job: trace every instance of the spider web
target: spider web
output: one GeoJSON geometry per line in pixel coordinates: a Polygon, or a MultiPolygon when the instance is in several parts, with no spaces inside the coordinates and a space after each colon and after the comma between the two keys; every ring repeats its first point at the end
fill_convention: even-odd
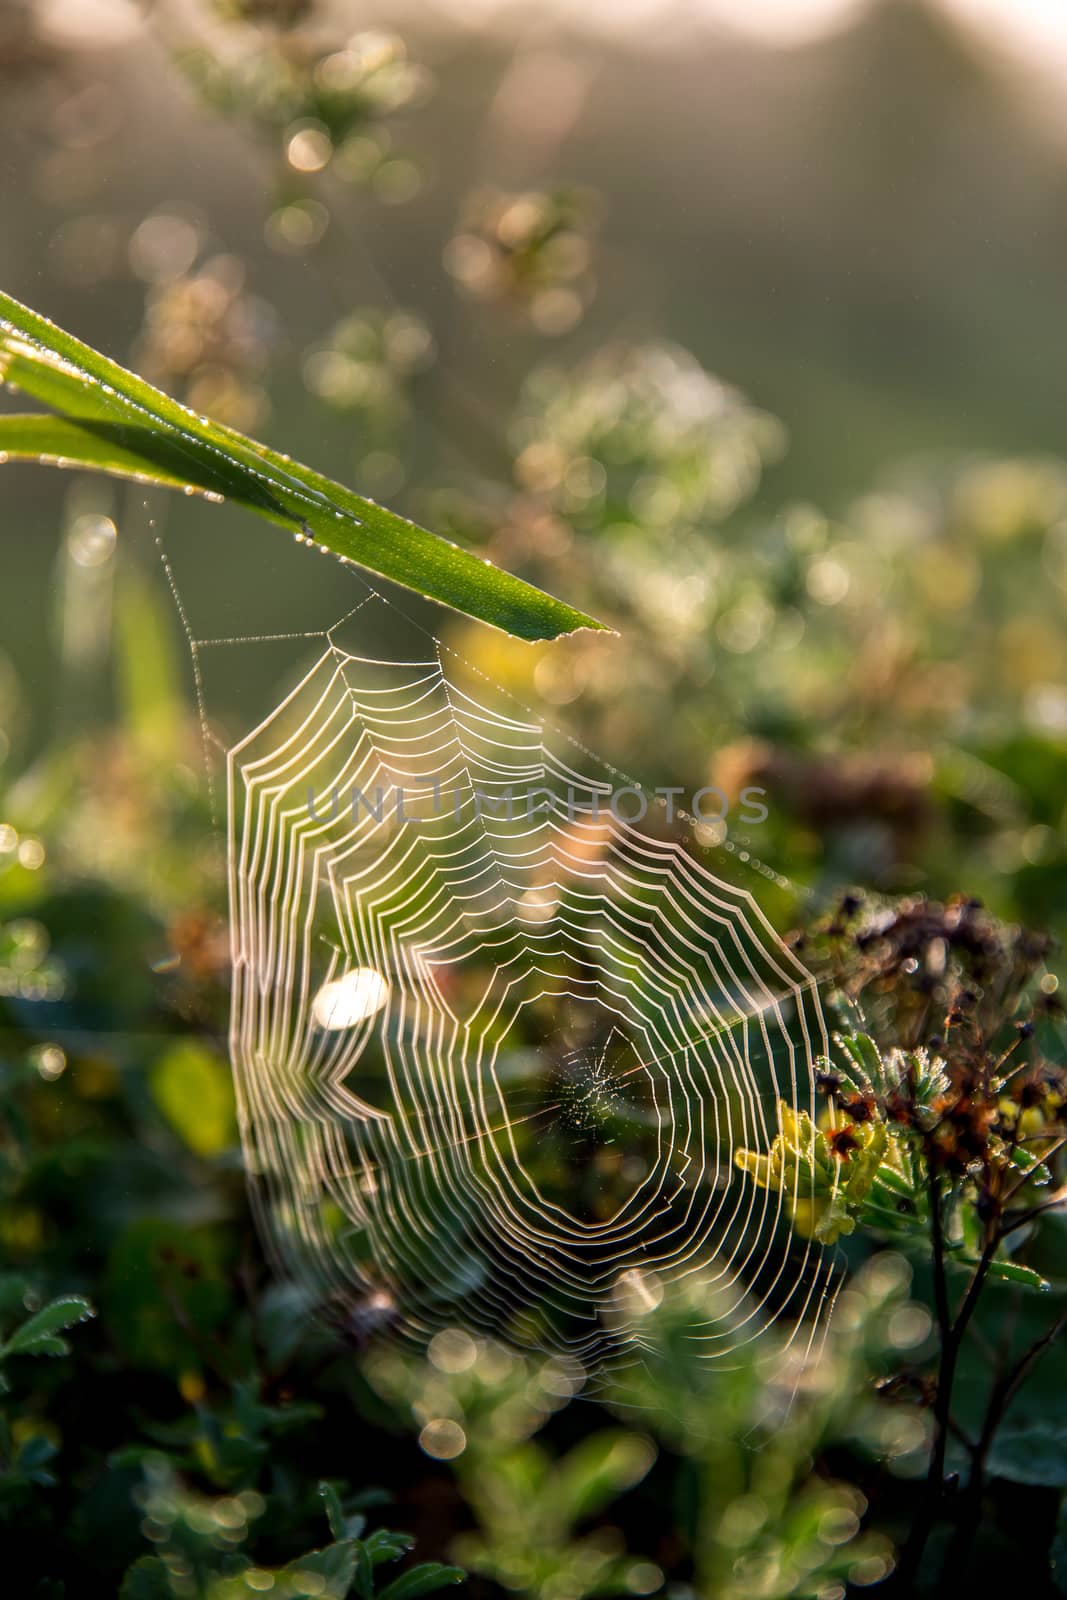
{"type": "MultiPolygon", "coordinates": [[[[204,659],[215,646],[288,650],[289,667],[260,675],[288,682],[236,743],[223,744],[232,967],[231,1044],[244,1155],[260,1231],[280,1270],[358,1334],[391,1329],[420,1341],[456,1325],[569,1357],[589,1369],[634,1353],[645,1314],[669,1282],[697,1273],[715,1292],[700,1346],[721,1360],[776,1319],[809,1340],[833,1296],[831,1264],[818,1246],[791,1238],[787,1220],[800,1194],[757,1188],[733,1164],[738,1148],[767,1149],[779,1129],[779,1103],[814,1115],[814,1065],[828,1047],[816,983],[744,888],[715,873],[662,825],[662,800],[643,796],[635,781],[501,691],[348,567],[365,596],[340,623],[322,629],[206,639],[195,636],[167,555],[162,555],[189,642],[202,713],[206,712],[204,659]],[[420,646],[398,661],[367,654],[365,642],[403,624],[420,646]],[[610,802],[622,782],[648,805],[649,823],[628,823],[610,802]]],[[[721,854],[730,871],[789,881],[730,841],[721,854]]]]}

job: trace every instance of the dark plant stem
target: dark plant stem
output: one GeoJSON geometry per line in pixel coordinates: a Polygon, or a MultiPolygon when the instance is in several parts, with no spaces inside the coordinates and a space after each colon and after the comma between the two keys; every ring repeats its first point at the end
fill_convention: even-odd
{"type": "Polygon", "coordinates": [[[930,1209],[934,1296],[940,1348],[933,1413],[934,1434],[924,1496],[898,1564],[895,1587],[900,1594],[910,1594],[928,1540],[944,1496],[946,1451],[950,1432],[952,1395],[961,1345],[982,1290],[997,1244],[997,1236],[990,1230],[955,1319],[950,1307],[946,1269],[942,1182],[929,1147],[926,1152],[930,1209]]]}
{"type": "Polygon", "coordinates": [[[944,1253],[944,1225],[940,1177],[927,1151],[926,1159],[928,1175],[928,1184],[934,1271],[934,1286],[935,1306],[942,1350],[948,1345],[951,1329],[951,1316],[949,1306],[944,1253]]]}

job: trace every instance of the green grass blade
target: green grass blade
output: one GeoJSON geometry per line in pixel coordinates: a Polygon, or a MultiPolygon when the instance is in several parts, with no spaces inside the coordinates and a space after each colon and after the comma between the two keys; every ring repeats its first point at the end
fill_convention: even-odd
{"type": "Polygon", "coordinates": [[[320,474],[230,429],[196,414],[18,302],[0,292],[0,378],[57,412],[52,436],[31,417],[6,418],[0,446],[13,459],[64,460],[70,464],[227,497],[294,532],[300,532],[358,566],[522,639],[551,639],[583,628],[602,629],[603,624],[320,474]],[[40,439],[54,441],[33,452],[34,426],[40,439]]]}
{"type": "MultiPolygon", "coordinates": [[[[194,483],[178,458],[170,471],[165,465],[165,445],[159,444],[153,452],[149,430],[139,430],[144,437],[143,448],[135,447],[139,432],[131,429],[118,431],[103,425],[80,424],[63,416],[21,414],[0,414],[0,461],[26,460],[48,465],[69,466],[184,490],[192,488],[202,493],[216,491],[215,483],[194,483]]],[[[292,524],[280,506],[276,518],[284,527],[292,524]]],[[[257,504],[250,507],[265,515],[272,515],[268,508],[257,504]]],[[[229,497],[246,505],[238,492],[229,497]]]]}

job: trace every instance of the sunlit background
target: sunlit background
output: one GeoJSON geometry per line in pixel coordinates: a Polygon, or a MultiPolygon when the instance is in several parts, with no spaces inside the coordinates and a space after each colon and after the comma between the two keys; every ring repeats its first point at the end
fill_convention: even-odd
{"type": "MultiPolygon", "coordinates": [[[[560,1],[552,6],[535,8],[518,0],[440,0],[435,4],[402,1],[379,8],[378,14],[430,25],[459,24],[473,31],[489,30],[511,20],[526,25],[535,21],[535,10],[555,24],[604,33],[635,34],[652,23],[679,31],[710,26],[734,30],[778,46],[811,42],[848,27],[879,0],[756,0],[750,5],[741,0],[625,0],[619,5],[593,0],[579,9],[560,1]]],[[[1056,0],[930,0],[934,4],[997,45],[1048,65],[1048,51],[1063,50],[1067,24],[1056,0]]],[[[65,43],[94,42],[99,46],[123,42],[135,36],[143,26],[141,9],[131,0],[44,0],[36,8],[44,33],[65,43]]],[[[333,14],[343,13],[343,3],[332,7],[333,14]]]]}

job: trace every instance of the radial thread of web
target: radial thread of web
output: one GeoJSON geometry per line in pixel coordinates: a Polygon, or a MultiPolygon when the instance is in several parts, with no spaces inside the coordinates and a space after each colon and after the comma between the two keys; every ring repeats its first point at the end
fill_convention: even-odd
{"type": "Polygon", "coordinates": [[[780,1103],[812,1114],[814,1063],[827,1045],[815,984],[745,892],[720,881],[685,849],[618,819],[606,784],[578,774],[550,749],[541,728],[474,701],[450,679],[439,660],[390,664],[358,658],[331,642],[282,704],[228,755],[229,851],[233,972],[232,1046],[246,1155],[264,1228],[284,1268],[305,1280],[318,1302],[364,1308],[419,1338],[456,1323],[595,1364],[624,1350],[639,1320],[633,1308],[658,1285],[699,1271],[716,1286],[715,1313],[700,1335],[708,1356],[724,1356],[783,1312],[795,1323],[825,1294],[827,1269],[817,1248],[788,1249],[782,1239],[795,1194],[756,1187],[735,1169],[735,1150],[770,1146],[780,1103]]]}

